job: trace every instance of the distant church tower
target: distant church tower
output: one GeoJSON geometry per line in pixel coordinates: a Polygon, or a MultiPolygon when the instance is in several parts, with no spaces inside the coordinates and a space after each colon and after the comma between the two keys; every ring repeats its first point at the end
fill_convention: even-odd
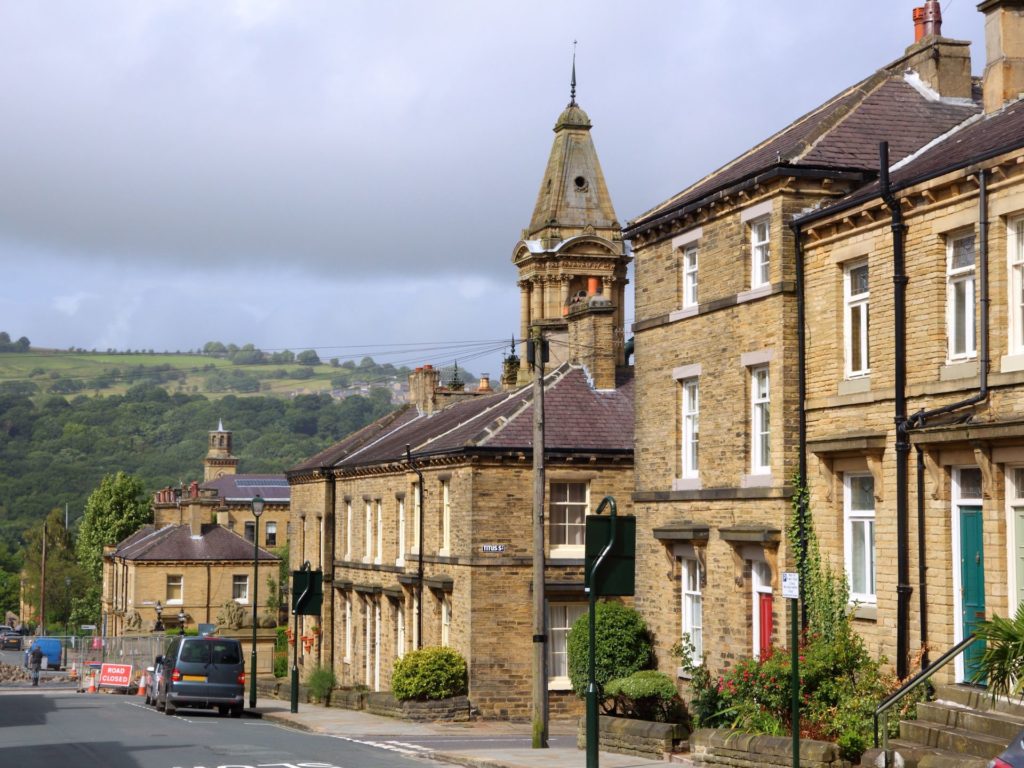
{"type": "MultiPolygon", "coordinates": [[[[534,327],[540,326],[551,343],[548,370],[576,357],[570,349],[570,314],[594,300],[608,316],[604,324],[609,338],[600,339],[601,351],[610,357],[614,365],[624,365],[623,316],[627,268],[630,260],[621,237],[621,228],[614,211],[591,135],[591,121],[575,101],[576,77],[573,60],[570,102],[554,124],[555,137],[529,227],[523,233],[513,252],[521,296],[520,336],[527,339],[534,327]]],[[[524,363],[518,375],[520,385],[532,379],[531,369],[524,363]]]]}
{"type": "Polygon", "coordinates": [[[208,441],[208,452],[204,460],[204,483],[214,480],[224,475],[231,475],[236,474],[239,461],[232,453],[232,432],[224,429],[222,421],[219,421],[217,429],[209,432],[208,441]]]}

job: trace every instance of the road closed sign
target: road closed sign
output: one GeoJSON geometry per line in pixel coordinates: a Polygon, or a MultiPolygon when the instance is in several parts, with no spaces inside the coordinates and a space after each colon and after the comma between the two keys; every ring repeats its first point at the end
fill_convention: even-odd
{"type": "Polygon", "coordinates": [[[132,665],[103,663],[101,667],[100,676],[98,682],[98,686],[122,687],[126,688],[130,685],[132,677],[132,665]]]}

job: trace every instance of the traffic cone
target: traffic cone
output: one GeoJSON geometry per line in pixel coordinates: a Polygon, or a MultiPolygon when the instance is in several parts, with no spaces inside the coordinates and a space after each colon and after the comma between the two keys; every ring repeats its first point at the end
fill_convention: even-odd
{"type": "Polygon", "coordinates": [[[87,693],[96,693],[97,691],[96,685],[95,672],[93,672],[90,677],[90,681],[87,693]]]}
{"type": "Polygon", "coordinates": [[[70,670],[69,671],[69,679],[74,681],[78,679],[77,664],[76,662],[73,662],[70,670]]]}
{"type": "Polygon", "coordinates": [[[144,672],[139,681],[137,695],[138,696],[142,697],[146,696],[146,676],[144,672]]]}

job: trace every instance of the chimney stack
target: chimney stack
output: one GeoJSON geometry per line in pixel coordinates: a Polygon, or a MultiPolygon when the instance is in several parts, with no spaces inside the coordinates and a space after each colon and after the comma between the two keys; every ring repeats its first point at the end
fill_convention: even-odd
{"type": "Polygon", "coordinates": [[[998,111],[1008,102],[1019,98],[1024,90],[1024,0],[985,0],[976,7],[985,15],[986,64],[983,79],[983,99],[985,113],[998,111]]]}
{"type": "Polygon", "coordinates": [[[938,0],[927,0],[924,6],[913,8],[913,16],[915,32],[915,43],[920,42],[923,38],[931,36],[941,36],[941,8],[938,0]]]}
{"type": "Polygon", "coordinates": [[[435,392],[438,387],[440,379],[440,372],[428,364],[415,369],[409,376],[409,402],[415,406],[420,413],[427,414],[433,413],[436,408],[435,392]]]}

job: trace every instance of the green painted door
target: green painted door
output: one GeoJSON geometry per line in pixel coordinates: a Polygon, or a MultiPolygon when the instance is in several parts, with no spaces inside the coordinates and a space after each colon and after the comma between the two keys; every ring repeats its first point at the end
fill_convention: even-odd
{"type": "MultiPolygon", "coordinates": [[[[985,618],[984,563],[982,513],[981,506],[960,506],[959,510],[960,524],[962,630],[965,638],[975,631],[977,624],[985,618]]],[[[979,663],[984,650],[984,645],[976,641],[964,654],[964,675],[966,683],[974,681],[979,668],[979,663]]]]}

